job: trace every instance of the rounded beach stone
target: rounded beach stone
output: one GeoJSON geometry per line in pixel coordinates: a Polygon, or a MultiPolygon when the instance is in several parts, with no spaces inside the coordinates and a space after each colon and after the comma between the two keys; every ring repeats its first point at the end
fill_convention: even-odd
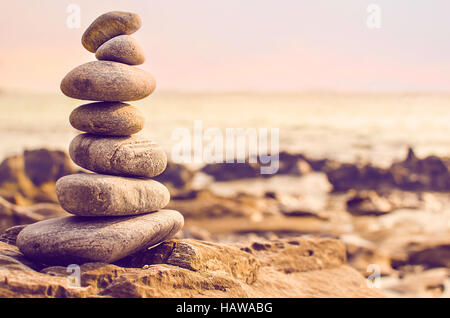
{"type": "Polygon", "coordinates": [[[182,228],[184,222],[183,217],[179,212],[172,210],[161,210],[156,212],[138,216],[126,217],[90,218],[74,216],[55,218],[35,223],[27,226],[20,232],[17,238],[17,245],[22,253],[28,258],[50,265],[57,265],[80,264],[87,262],[102,262],[111,263],[141,250],[152,246],[173,236],[182,228]]]}
{"type": "Polygon", "coordinates": [[[86,174],[82,173],[65,176],[59,179],[56,184],[56,192],[58,200],[62,208],[68,212],[76,215],[85,216],[114,216],[135,215],[158,210],[163,208],[169,203],[170,195],[168,189],[162,184],[154,180],[148,179],[138,179],[97,174],[86,174]]]}
{"type": "Polygon", "coordinates": [[[141,48],[135,39],[128,35],[122,35],[113,38],[109,40],[100,46],[97,50],[95,55],[98,60],[114,61],[131,65],[137,65],[141,64],[145,62],[145,56],[141,48]]]}
{"type": "Polygon", "coordinates": [[[73,139],[69,148],[69,153],[72,160],[78,165],[86,169],[99,173],[109,174],[122,176],[151,178],[161,174],[165,169],[167,165],[167,157],[162,147],[155,143],[142,137],[135,135],[127,137],[106,137],[90,134],[80,134],[73,139]]]}
{"type": "Polygon", "coordinates": [[[61,90],[66,96],[82,100],[105,101],[130,101],[142,99],[150,95],[156,87],[156,83],[153,77],[148,73],[140,69],[121,63],[109,61],[94,61],[80,65],[68,73],[61,82],[61,90]]]}
{"type": "Polygon", "coordinates": [[[104,43],[110,39],[119,35],[130,34],[134,33],[140,28],[142,23],[139,15],[134,13],[115,11],[111,11],[100,16],[95,20],[91,24],[84,33],[82,37],[82,44],[87,50],[93,53],[104,43]]]}
{"type": "Polygon", "coordinates": [[[72,126],[77,129],[85,132],[102,135],[119,136],[128,136],[136,133],[143,129],[145,122],[145,118],[139,109],[128,104],[117,102],[97,102],[80,106],[74,110],[72,112],[69,119],[72,126]]]}

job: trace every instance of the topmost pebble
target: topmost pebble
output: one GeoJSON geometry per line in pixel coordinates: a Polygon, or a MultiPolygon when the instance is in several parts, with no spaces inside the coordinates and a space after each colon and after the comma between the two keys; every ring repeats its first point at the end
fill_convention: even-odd
{"type": "Polygon", "coordinates": [[[87,50],[93,53],[104,43],[114,37],[125,34],[129,35],[135,32],[140,28],[142,23],[139,15],[134,13],[115,11],[111,11],[100,16],[87,28],[82,37],[82,44],[87,50]]]}

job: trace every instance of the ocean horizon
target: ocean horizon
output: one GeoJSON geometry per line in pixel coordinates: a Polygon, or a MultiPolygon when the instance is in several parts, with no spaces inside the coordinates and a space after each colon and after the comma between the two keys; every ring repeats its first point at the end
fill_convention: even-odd
{"type": "MultiPolygon", "coordinates": [[[[353,93],[323,92],[284,93],[280,92],[161,92],[157,91],[144,101],[130,102],[141,110],[147,118],[146,126],[141,133],[162,145],[169,154],[176,141],[172,136],[174,130],[178,128],[193,130],[194,121],[201,120],[204,129],[217,128],[224,132],[226,128],[280,128],[279,150],[304,154],[316,158],[329,158],[347,162],[363,161],[375,163],[380,166],[389,165],[392,161],[404,158],[408,147],[412,147],[419,156],[434,155],[450,157],[450,93],[402,93],[388,92],[384,93],[360,92],[353,93]]],[[[71,111],[78,106],[89,102],[69,98],[60,93],[20,93],[7,91],[0,94],[0,158],[19,153],[26,149],[44,148],[67,150],[71,140],[78,132],[67,122],[71,111]]]]}

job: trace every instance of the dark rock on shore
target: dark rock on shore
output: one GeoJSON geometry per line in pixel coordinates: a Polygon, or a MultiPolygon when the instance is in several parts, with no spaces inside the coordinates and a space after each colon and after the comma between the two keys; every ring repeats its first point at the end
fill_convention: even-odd
{"type": "Polygon", "coordinates": [[[357,189],[361,190],[368,189],[378,190],[389,189],[399,189],[407,191],[429,191],[446,192],[450,191],[450,174],[449,170],[450,164],[450,159],[444,159],[434,156],[429,156],[423,159],[417,158],[412,149],[410,148],[405,160],[399,162],[395,162],[387,169],[375,167],[370,164],[340,164],[336,163],[322,167],[333,187],[333,191],[338,192],[346,191],[352,189],[357,189]]]}
{"type": "Polygon", "coordinates": [[[258,164],[240,163],[218,163],[214,164],[208,164],[204,166],[200,171],[212,176],[217,181],[229,181],[239,179],[254,178],[261,177],[258,164]]]}
{"type": "Polygon", "coordinates": [[[365,190],[351,190],[347,193],[348,197],[346,200],[346,210],[354,216],[381,216],[400,209],[408,209],[412,210],[419,209],[424,206],[425,202],[423,197],[420,193],[404,191],[394,189],[394,190],[383,191],[365,190]]]}
{"type": "Polygon", "coordinates": [[[312,159],[300,154],[292,154],[282,151],[279,156],[279,169],[275,175],[262,175],[260,169],[262,164],[258,163],[236,163],[229,164],[225,163],[205,165],[200,171],[212,176],[217,181],[229,181],[250,178],[270,177],[276,175],[302,176],[311,171],[322,172],[326,174],[329,181],[333,186],[333,192],[344,192],[352,189],[361,190],[373,190],[382,191],[388,189],[400,189],[406,191],[429,191],[446,192],[450,191],[450,159],[431,156],[421,159],[416,157],[412,149],[409,149],[406,159],[399,162],[394,162],[389,168],[381,168],[369,163],[341,163],[327,159],[312,159]]]}
{"type": "Polygon", "coordinates": [[[346,203],[348,212],[356,216],[367,215],[377,216],[386,214],[392,211],[394,208],[393,206],[387,199],[380,196],[374,191],[363,191],[365,192],[360,192],[353,195],[348,199],[346,203]]]}
{"type": "Polygon", "coordinates": [[[13,204],[6,200],[0,197],[0,233],[4,230],[13,226],[17,225],[28,224],[43,220],[49,218],[67,215],[67,214],[59,205],[50,203],[40,203],[30,206],[24,207],[13,204]]]}
{"type": "Polygon", "coordinates": [[[3,160],[0,166],[0,196],[11,202],[22,205],[29,205],[35,202],[57,202],[55,191],[55,182],[61,177],[70,174],[78,172],[66,153],[62,151],[43,149],[25,150],[23,154],[9,157],[3,160]]]}
{"type": "Polygon", "coordinates": [[[392,249],[393,258],[392,265],[396,268],[408,265],[420,265],[426,268],[440,268],[438,267],[450,268],[450,237],[443,235],[426,236],[424,235],[416,235],[411,237],[394,239],[390,242],[389,242],[392,249]]]}
{"type": "Polygon", "coordinates": [[[187,188],[193,180],[195,173],[185,166],[181,164],[174,163],[169,161],[167,164],[166,168],[163,173],[153,178],[155,180],[160,182],[164,184],[169,183],[173,187],[180,189],[181,188],[187,188]]]}
{"type": "Polygon", "coordinates": [[[66,175],[76,172],[73,165],[65,152],[56,150],[52,151],[45,149],[39,149],[35,150],[24,150],[24,157],[25,173],[32,182],[37,186],[39,186],[47,182],[53,182],[66,175]]]}
{"type": "Polygon", "coordinates": [[[390,171],[375,167],[370,164],[361,166],[357,164],[335,164],[332,166],[326,166],[324,171],[327,176],[329,181],[333,186],[333,191],[337,192],[341,192],[353,189],[380,189],[386,187],[392,187],[393,181],[390,171]]]}
{"type": "Polygon", "coordinates": [[[404,190],[411,191],[450,191],[450,177],[449,168],[450,164],[448,160],[442,159],[436,156],[429,156],[423,159],[420,159],[416,157],[412,149],[409,149],[407,158],[403,162],[393,163],[390,169],[396,186],[404,190]]]}
{"type": "Polygon", "coordinates": [[[240,179],[267,177],[271,177],[275,175],[287,175],[300,176],[308,173],[313,170],[304,156],[300,154],[298,155],[285,152],[280,152],[278,162],[278,171],[274,174],[261,174],[261,168],[265,166],[259,162],[253,163],[249,163],[248,159],[243,163],[218,163],[205,165],[201,170],[202,172],[212,176],[217,181],[228,181],[240,179]]]}
{"type": "Polygon", "coordinates": [[[280,152],[279,157],[279,168],[277,174],[297,176],[301,176],[307,174],[313,170],[306,158],[306,157],[300,154],[293,154],[286,152],[280,152]]]}

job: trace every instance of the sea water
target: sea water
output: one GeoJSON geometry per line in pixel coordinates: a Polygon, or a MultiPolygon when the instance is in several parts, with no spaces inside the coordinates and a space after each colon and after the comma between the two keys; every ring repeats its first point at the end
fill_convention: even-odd
{"type": "MultiPolygon", "coordinates": [[[[330,158],[346,162],[353,162],[357,160],[370,161],[382,167],[405,156],[408,146],[412,146],[419,156],[431,155],[450,156],[450,94],[392,93],[187,93],[157,91],[145,100],[130,103],[141,109],[147,119],[143,134],[161,144],[169,152],[176,142],[171,136],[176,128],[193,129],[194,120],[201,120],[204,128],[216,127],[224,131],[228,128],[279,128],[279,149],[303,154],[316,158],[330,158]]],[[[67,150],[71,140],[78,132],[68,124],[70,112],[77,106],[89,102],[74,100],[57,92],[53,94],[0,93],[0,158],[30,149],[42,147],[67,150]]]]}

